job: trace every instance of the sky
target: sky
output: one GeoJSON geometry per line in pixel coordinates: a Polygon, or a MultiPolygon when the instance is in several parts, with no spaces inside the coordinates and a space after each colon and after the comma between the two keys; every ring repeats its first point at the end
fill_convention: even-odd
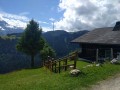
{"type": "Polygon", "coordinates": [[[114,26],[116,21],[119,21],[120,19],[120,0],[0,0],[0,20],[4,20],[10,24],[11,26],[15,26],[25,28],[27,23],[32,19],[36,20],[43,29],[43,31],[48,31],[53,30],[52,28],[53,21],[56,30],[64,30],[72,32],[76,31],[85,30],[93,30],[94,28],[109,27],[114,26]]]}

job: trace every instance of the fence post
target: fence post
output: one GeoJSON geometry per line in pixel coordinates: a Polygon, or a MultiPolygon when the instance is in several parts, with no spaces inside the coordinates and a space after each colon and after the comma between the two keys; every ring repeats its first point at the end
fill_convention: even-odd
{"type": "Polygon", "coordinates": [[[48,62],[48,67],[50,71],[50,59],[48,62]]]}
{"type": "Polygon", "coordinates": [[[60,72],[60,60],[59,62],[59,74],[60,72]]]}
{"type": "Polygon", "coordinates": [[[113,58],[113,48],[111,48],[111,61],[113,58]]]}
{"type": "Polygon", "coordinates": [[[74,63],[74,69],[76,69],[76,66],[78,55],[77,51],[75,54],[74,63]]]}
{"type": "Polygon", "coordinates": [[[97,47],[96,52],[96,61],[98,64],[98,53],[99,51],[97,47]]]}
{"type": "Polygon", "coordinates": [[[53,66],[54,62],[52,61],[51,60],[51,65],[52,69],[51,69],[53,73],[53,66]]]}
{"type": "Polygon", "coordinates": [[[65,60],[65,72],[67,69],[67,57],[65,60]]]}
{"type": "Polygon", "coordinates": [[[76,57],[74,60],[74,69],[76,69],[76,57]]]}
{"type": "Polygon", "coordinates": [[[43,66],[45,66],[45,60],[43,60],[43,66]]]}
{"type": "Polygon", "coordinates": [[[56,60],[55,62],[55,74],[56,72],[56,60]]]}

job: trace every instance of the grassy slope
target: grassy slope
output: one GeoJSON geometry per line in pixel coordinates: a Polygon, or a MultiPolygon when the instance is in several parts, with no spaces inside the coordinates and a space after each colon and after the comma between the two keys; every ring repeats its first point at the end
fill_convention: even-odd
{"type": "Polygon", "coordinates": [[[52,73],[48,71],[48,70],[44,68],[34,69],[28,69],[14,72],[2,75],[0,75],[0,90],[75,90],[80,90],[85,87],[87,87],[92,84],[94,84],[98,81],[105,79],[109,76],[113,75],[117,73],[120,73],[120,65],[116,65],[106,64],[102,66],[104,67],[92,67],[84,68],[82,67],[86,65],[89,64],[84,62],[78,61],[77,66],[83,73],[77,77],[72,77],[70,76],[68,70],[67,72],[63,72],[59,74],[52,73]]]}

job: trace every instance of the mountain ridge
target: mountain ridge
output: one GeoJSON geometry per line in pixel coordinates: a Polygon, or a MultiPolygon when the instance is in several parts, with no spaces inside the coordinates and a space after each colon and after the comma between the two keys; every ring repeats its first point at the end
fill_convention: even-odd
{"type": "Polygon", "coordinates": [[[22,28],[9,25],[8,23],[3,20],[0,20],[0,36],[4,36],[8,34],[15,33],[22,33],[24,30],[22,28]]]}
{"type": "MultiPolygon", "coordinates": [[[[10,34],[14,33],[12,34],[17,33],[21,33],[25,30],[22,28],[13,26],[9,24],[5,21],[4,20],[0,20],[0,36],[10,34]]],[[[67,33],[65,34],[70,33],[71,33],[71,34],[76,32],[68,32],[64,30],[53,30],[55,31],[50,31],[44,32],[43,30],[43,33],[49,33],[49,34],[54,32],[56,34],[57,33],[62,34],[65,33],[63,34],[67,33]]],[[[84,31],[85,31],[85,30],[81,30],[84,31]]],[[[78,32],[80,31],[75,31],[78,32]]],[[[86,31],[87,31],[88,30],[86,30],[86,31]]]]}
{"type": "MultiPolygon", "coordinates": [[[[72,40],[88,32],[87,30],[80,31],[76,32],[72,32],[71,34],[71,32],[67,32],[63,30],[57,30],[53,31],[49,31],[44,33],[42,33],[42,35],[50,46],[56,51],[58,57],[62,57],[66,55],[72,51],[73,51],[78,48],[79,48],[79,45],[70,43],[72,40]]],[[[23,34],[21,33],[15,33],[11,34],[8,34],[8,36],[15,35],[13,36],[19,37],[23,34]]]]}
{"type": "MultiPolygon", "coordinates": [[[[9,33],[7,34],[5,35],[7,36],[0,36],[0,64],[1,68],[0,69],[0,73],[5,73],[19,69],[24,68],[29,68],[30,66],[30,59],[29,59],[30,57],[25,55],[25,54],[18,52],[15,47],[19,37],[21,37],[22,33],[9,33]]],[[[56,31],[51,31],[42,33],[42,35],[48,43],[56,52],[57,56],[56,58],[62,57],[79,48],[81,47],[77,44],[73,44],[69,42],[76,38],[88,32],[87,30],[75,32],[74,33],[63,31],[65,30],[54,30],[56,31]]],[[[39,55],[35,57],[35,65],[37,66],[41,66],[42,64],[42,62],[39,57],[40,57],[39,55]]]]}

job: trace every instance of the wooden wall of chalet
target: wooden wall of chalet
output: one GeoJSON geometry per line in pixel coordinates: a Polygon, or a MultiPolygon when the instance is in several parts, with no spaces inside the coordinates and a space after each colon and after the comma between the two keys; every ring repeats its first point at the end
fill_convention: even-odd
{"type": "Polygon", "coordinates": [[[109,45],[101,44],[80,44],[82,52],[81,50],[81,54],[80,52],[79,57],[94,61],[96,60],[96,51],[98,48],[99,52],[99,57],[105,57],[105,51],[110,50],[111,50],[112,47],[113,51],[113,57],[116,58],[117,57],[117,53],[120,52],[120,45],[111,45],[107,44],[109,45]]]}

